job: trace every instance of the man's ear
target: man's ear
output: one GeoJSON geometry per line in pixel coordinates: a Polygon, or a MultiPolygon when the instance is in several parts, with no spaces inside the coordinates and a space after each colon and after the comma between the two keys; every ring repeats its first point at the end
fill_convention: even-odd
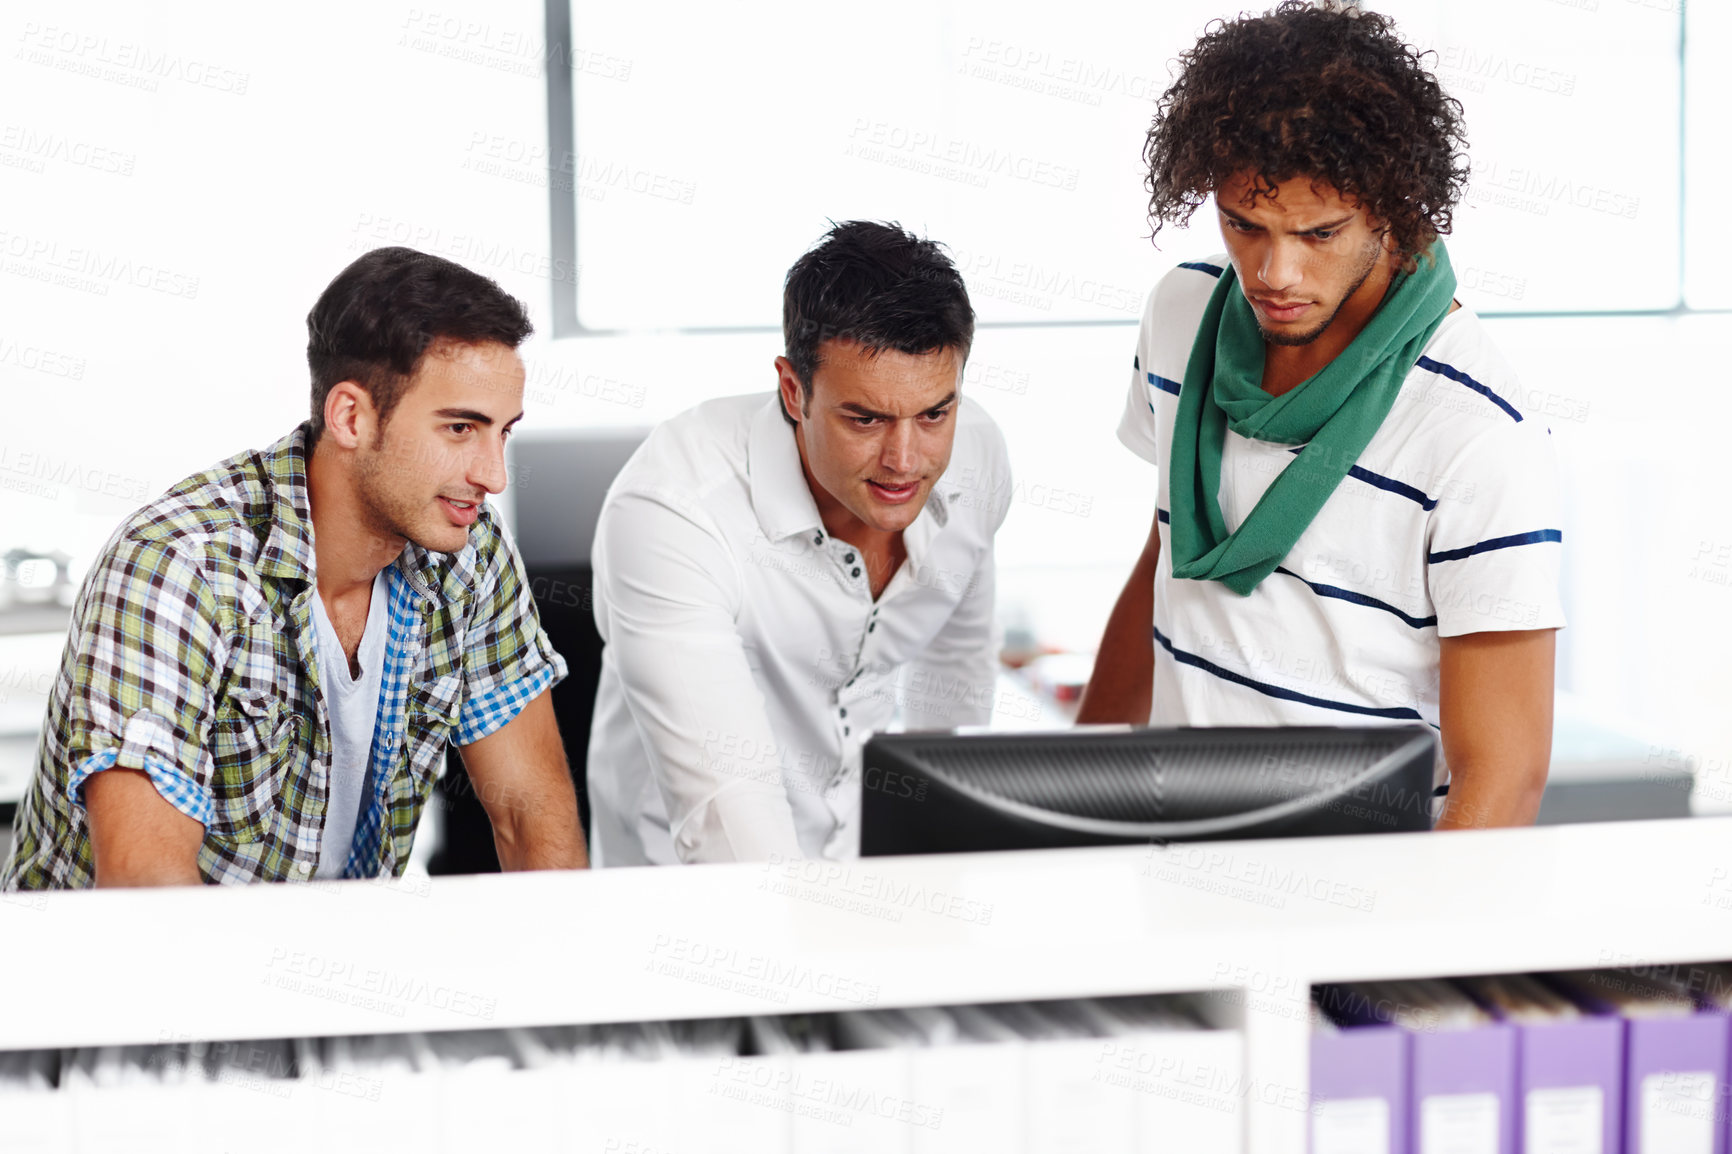
{"type": "Polygon", "coordinates": [[[327,394],[324,407],[324,436],[332,438],[341,447],[352,450],[364,444],[371,444],[375,436],[376,416],[369,392],[357,382],[346,380],[333,385],[327,394]]]}
{"type": "Polygon", "coordinates": [[[784,411],[789,420],[798,423],[803,419],[805,406],[805,391],[790,361],[784,356],[779,356],[774,361],[778,376],[778,385],[780,397],[784,411]]]}

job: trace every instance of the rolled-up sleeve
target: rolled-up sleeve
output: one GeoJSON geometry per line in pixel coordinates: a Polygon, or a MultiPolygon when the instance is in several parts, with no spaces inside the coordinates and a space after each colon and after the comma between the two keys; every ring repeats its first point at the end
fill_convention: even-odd
{"type": "Polygon", "coordinates": [[[762,693],[756,683],[736,621],[742,593],[735,559],[703,512],[683,507],[676,497],[627,493],[611,496],[598,524],[596,544],[597,621],[665,806],[676,854],[685,862],[749,861],[802,856],[785,788],[773,766],[737,755],[740,750],[771,750],[777,747],[762,693]]]}
{"type": "Polygon", "coordinates": [[[463,655],[464,694],[455,741],[460,746],[482,739],[510,722],[529,702],[565,677],[568,669],[540,625],[532,591],[515,548],[503,526],[489,520],[487,533],[478,544],[478,573],[474,604],[467,626],[463,655]]]}
{"type": "Polygon", "coordinates": [[[218,599],[196,560],[161,542],[124,542],[105,554],[87,580],[74,645],[79,655],[72,669],[66,764],[58,767],[71,802],[82,805],[81,788],[92,774],[115,767],[145,771],[160,795],[181,812],[209,828],[215,815],[211,784],[215,769],[209,741],[215,696],[223,680],[229,648],[220,625],[218,599]]]}

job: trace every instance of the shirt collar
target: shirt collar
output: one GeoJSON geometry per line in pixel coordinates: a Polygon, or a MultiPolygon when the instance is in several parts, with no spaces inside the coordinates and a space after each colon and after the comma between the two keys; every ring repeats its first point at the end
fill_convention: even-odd
{"type": "Polygon", "coordinates": [[[262,453],[264,480],[269,498],[270,527],[256,565],[259,572],[282,578],[311,582],[314,576],[313,538],[307,480],[307,439],[311,423],[304,423],[262,453]]]}
{"type": "MultiPolygon", "coordinates": [[[[774,540],[821,529],[821,518],[807,482],[792,428],[783,417],[778,394],[755,416],[749,434],[747,467],[750,480],[753,505],[767,539],[774,540]]],[[[948,502],[953,494],[941,479],[930,492],[924,507],[903,535],[911,557],[921,554],[934,535],[949,523],[948,502]]]]}
{"type": "Polygon", "coordinates": [[[427,590],[437,593],[445,603],[453,603],[467,598],[477,577],[478,563],[477,536],[488,529],[502,534],[502,528],[492,520],[493,513],[483,504],[482,511],[463,548],[454,554],[439,553],[408,542],[395,564],[404,574],[417,577],[427,590]]]}
{"type": "Polygon", "coordinates": [[[821,528],[821,517],[806,480],[793,430],[784,418],[778,393],[758,413],[752,423],[749,435],[747,465],[754,509],[767,538],[774,541],[799,533],[821,528]]]}

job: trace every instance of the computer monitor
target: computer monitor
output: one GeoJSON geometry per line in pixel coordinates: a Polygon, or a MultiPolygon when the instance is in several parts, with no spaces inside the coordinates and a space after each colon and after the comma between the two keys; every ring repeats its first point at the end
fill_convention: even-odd
{"type": "Polygon", "coordinates": [[[1138,843],[1416,831],[1430,829],[1437,734],[1429,725],[1343,728],[1105,728],[1034,734],[916,732],[874,736],[865,746],[863,762],[862,854],[867,856],[1138,843]]]}

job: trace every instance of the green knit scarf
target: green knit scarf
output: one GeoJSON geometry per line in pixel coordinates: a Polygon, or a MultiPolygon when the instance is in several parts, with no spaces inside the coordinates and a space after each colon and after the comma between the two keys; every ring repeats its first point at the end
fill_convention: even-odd
{"type": "Polygon", "coordinates": [[[1180,392],[1172,440],[1169,480],[1172,572],[1176,578],[1218,580],[1240,595],[1247,595],[1282,562],[1358,458],[1391,409],[1403,381],[1451,307],[1456,280],[1441,239],[1420,256],[1414,274],[1398,273],[1381,306],[1351,344],[1320,372],[1277,398],[1261,388],[1266,344],[1231,266],[1223,272],[1203,313],[1180,392]],[[1247,438],[1305,447],[1276,479],[1236,531],[1227,530],[1218,499],[1226,429],[1247,438]]]}

